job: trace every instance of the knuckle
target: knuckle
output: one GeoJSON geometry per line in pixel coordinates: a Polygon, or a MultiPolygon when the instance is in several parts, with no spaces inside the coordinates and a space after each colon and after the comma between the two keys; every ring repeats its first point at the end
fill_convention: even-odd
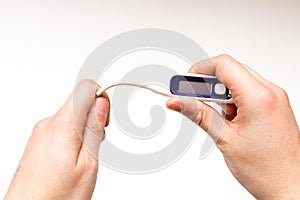
{"type": "Polygon", "coordinates": [[[231,154],[236,151],[240,144],[239,145],[238,137],[235,137],[239,134],[233,130],[232,130],[228,132],[226,132],[226,131],[221,134],[216,138],[215,142],[217,147],[222,153],[227,155],[231,154]]]}
{"type": "Polygon", "coordinates": [[[276,97],[275,92],[270,89],[266,88],[264,88],[258,92],[257,95],[258,98],[261,104],[262,105],[267,108],[272,108],[276,102],[276,97]]]}
{"type": "MultiPolygon", "coordinates": [[[[96,119],[92,117],[93,118],[88,118],[86,125],[86,131],[90,132],[95,135],[99,137],[101,140],[102,142],[104,139],[105,133],[104,129],[100,128],[103,126],[101,126],[101,122],[100,122],[96,119]]],[[[88,116],[91,117],[91,115],[88,116]]]]}
{"type": "Polygon", "coordinates": [[[216,75],[219,74],[219,76],[222,76],[223,73],[228,73],[228,70],[232,70],[231,68],[238,63],[239,64],[234,58],[227,54],[222,54],[212,59],[216,69],[215,68],[216,75]]]}
{"type": "Polygon", "coordinates": [[[222,54],[216,57],[220,58],[218,59],[225,60],[233,60],[233,58],[228,54],[222,54]]]}
{"type": "Polygon", "coordinates": [[[99,164],[98,165],[98,160],[93,158],[92,157],[92,161],[90,163],[90,168],[94,170],[98,170],[99,164]]]}
{"type": "Polygon", "coordinates": [[[45,128],[43,127],[46,127],[47,126],[49,122],[49,118],[44,118],[46,119],[43,119],[39,121],[35,124],[34,129],[33,127],[34,132],[39,132],[45,128]]]}
{"type": "Polygon", "coordinates": [[[99,127],[97,123],[87,123],[86,126],[87,130],[90,131],[90,132],[98,135],[98,134],[100,131],[99,127]]]}
{"type": "Polygon", "coordinates": [[[199,112],[196,112],[195,119],[195,123],[196,123],[206,131],[207,131],[209,127],[208,126],[206,122],[207,122],[208,118],[208,113],[207,109],[204,108],[204,106],[201,106],[199,110],[199,112]]]}
{"type": "Polygon", "coordinates": [[[48,118],[46,118],[39,121],[35,124],[32,132],[31,139],[36,138],[36,139],[39,138],[44,137],[48,133],[50,128],[52,127],[50,122],[48,121],[50,121],[50,117],[48,118]]]}
{"type": "Polygon", "coordinates": [[[207,119],[208,113],[207,113],[208,111],[204,105],[205,104],[199,103],[201,102],[196,102],[197,104],[197,110],[193,110],[193,115],[190,116],[190,119],[201,127],[205,130],[209,129],[208,128],[207,126],[206,128],[206,123],[205,123],[207,119]]]}
{"type": "Polygon", "coordinates": [[[105,133],[104,129],[103,131],[101,130],[97,127],[95,127],[87,126],[86,129],[88,131],[92,134],[94,134],[99,140],[101,143],[105,138],[105,133]]]}
{"type": "Polygon", "coordinates": [[[87,154],[88,155],[83,158],[85,159],[82,159],[79,161],[77,167],[78,165],[79,169],[91,175],[91,177],[94,177],[98,170],[99,166],[98,161],[95,157],[91,156],[89,152],[86,152],[87,154]]]}
{"type": "Polygon", "coordinates": [[[88,169],[90,172],[91,177],[96,177],[97,173],[99,169],[99,167],[98,160],[97,160],[93,158],[89,163],[88,165],[88,169]]]}
{"type": "Polygon", "coordinates": [[[219,149],[223,152],[225,152],[229,145],[229,143],[228,139],[221,135],[222,136],[219,136],[216,140],[216,145],[218,148],[219,149]]]}
{"type": "Polygon", "coordinates": [[[50,121],[53,125],[58,124],[72,124],[74,119],[73,118],[71,115],[66,114],[64,115],[54,115],[51,119],[50,121]]]}
{"type": "Polygon", "coordinates": [[[101,131],[100,132],[99,136],[100,138],[101,143],[105,138],[105,130],[101,131]]]}
{"type": "Polygon", "coordinates": [[[92,86],[97,86],[97,83],[92,80],[88,79],[84,79],[80,81],[78,85],[79,87],[92,86]]]}
{"type": "Polygon", "coordinates": [[[58,116],[54,115],[56,116],[49,117],[44,125],[44,130],[48,130],[46,131],[51,132],[52,135],[64,135],[64,133],[72,133],[77,132],[77,127],[75,123],[71,117],[66,116],[68,115],[62,116],[58,116]]]}
{"type": "Polygon", "coordinates": [[[286,91],[283,89],[279,87],[278,87],[276,92],[278,95],[278,96],[281,100],[288,101],[289,101],[288,95],[286,91]]]}
{"type": "Polygon", "coordinates": [[[81,80],[79,84],[95,84],[95,82],[93,80],[89,79],[84,79],[82,80],[81,80]]]}
{"type": "Polygon", "coordinates": [[[87,169],[91,170],[93,172],[97,172],[99,167],[98,162],[99,161],[91,156],[90,155],[87,164],[86,162],[87,166],[87,169]]]}

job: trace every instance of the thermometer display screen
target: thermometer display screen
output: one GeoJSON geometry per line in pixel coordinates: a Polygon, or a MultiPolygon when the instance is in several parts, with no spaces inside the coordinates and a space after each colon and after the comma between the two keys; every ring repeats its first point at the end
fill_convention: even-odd
{"type": "Polygon", "coordinates": [[[176,75],[171,78],[170,83],[170,92],[175,95],[193,97],[197,98],[201,100],[216,101],[229,101],[233,98],[232,97],[229,89],[214,76],[196,75],[176,75]]]}
{"type": "Polygon", "coordinates": [[[181,80],[180,82],[179,80],[178,90],[176,90],[180,93],[197,94],[210,95],[211,93],[212,85],[209,83],[200,82],[192,81],[181,80]]]}

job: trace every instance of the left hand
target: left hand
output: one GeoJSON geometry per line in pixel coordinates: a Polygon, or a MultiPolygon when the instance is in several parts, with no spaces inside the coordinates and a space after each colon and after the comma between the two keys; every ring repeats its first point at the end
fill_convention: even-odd
{"type": "Polygon", "coordinates": [[[62,108],[53,116],[43,120],[37,123],[30,138],[13,180],[7,193],[5,199],[90,199],[95,187],[98,169],[98,156],[99,146],[104,137],[104,127],[108,124],[109,118],[109,109],[110,109],[108,97],[104,95],[95,100],[95,92],[98,87],[97,84],[91,81],[85,80],[80,83],[62,108]]]}

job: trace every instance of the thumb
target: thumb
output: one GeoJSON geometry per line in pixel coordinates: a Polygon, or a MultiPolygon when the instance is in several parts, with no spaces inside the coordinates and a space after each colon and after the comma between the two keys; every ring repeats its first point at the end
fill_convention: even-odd
{"type": "Polygon", "coordinates": [[[110,107],[108,99],[104,97],[100,97],[95,99],[95,101],[88,115],[86,123],[83,134],[83,145],[86,150],[96,159],[98,159],[98,155],[100,143],[104,140],[105,136],[105,132],[104,127],[108,124],[110,107]]]}
{"type": "Polygon", "coordinates": [[[215,109],[208,105],[200,101],[192,99],[186,98],[171,97],[167,102],[167,107],[172,110],[179,112],[194,122],[198,125],[211,136],[214,141],[217,142],[223,132],[223,128],[226,128],[225,120],[215,109]]]}

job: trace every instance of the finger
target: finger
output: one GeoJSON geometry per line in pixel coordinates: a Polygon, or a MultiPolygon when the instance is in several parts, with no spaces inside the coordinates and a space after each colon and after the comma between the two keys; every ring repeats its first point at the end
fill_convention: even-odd
{"type": "Polygon", "coordinates": [[[167,107],[170,109],[181,113],[187,117],[198,125],[211,136],[213,140],[214,140],[217,144],[220,139],[224,137],[229,128],[228,127],[225,122],[225,119],[214,109],[208,105],[202,102],[196,100],[185,98],[181,98],[179,99],[175,97],[171,97],[167,102],[167,107]]]}
{"type": "Polygon", "coordinates": [[[254,76],[263,84],[271,89],[274,89],[279,87],[275,84],[267,80],[257,73],[255,70],[248,66],[242,63],[241,63],[245,68],[246,69],[254,76]]]}
{"type": "Polygon", "coordinates": [[[72,125],[74,129],[77,133],[81,140],[82,138],[82,133],[83,133],[88,114],[94,102],[95,98],[95,93],[99,87],[96,83],[90,80],[83,80],[77,85],[72,94],[71,94],[66,102],[60,110],[56,113],[55,118],[58,118],[62,123],[66,123],[72,125]]]}
{"type": "Polygon", "coordinates": [[[245,66],[245,70],[246,69],[261,82],[266,85],[270,86],[273,85],[272,83],[265,79],[261,76],[253,69],[245,64],[241,63],[244,68],[245,66]]]}
{"type": "Polygon", "coordinates": [[[109,119],[109,115],[110,105],[108,100],[104,97],[100,97],[95,100],[95,104],[94,105],[89,112],[85,128],[83,135],[83,143],[86,151],[87,150],[96,160],[98,157],[99,147],[101,142],[103,141],[105,137],[105,133],[104,129],[107,124],[107,122],[109,119]]]}
{"type": "Polygon", "coordinates": [[[214,75],[215,71],[214,67],[211,67],[215,64],[212,62],[212,58],[208,58],[208,59],[203,60],[193,65],[188,71],[188,73],[201,74],[210,75],[214,75]]]}
{"type": "Polygon", "coordinates": [[[189,71],[191,73],[201,73],[205,74],[214,75],[223,83],[230,89],[233,96],[234,102],[238,105],[240,101],[246,103],[251,103],[252,99],[251,97],[255,96],[255,92],[257,87],[261,87],[261,84],[259,80],[237,61],[231,57],[227,55],[221,55],[200,62],[194,65],[189,71]]]}
{"type": "Polygon", "coordinates": [[[236,106],[233,104],[219,104],[222,108],[226,115],[235,115],[237,110],[236,106]]]}
{"type": "MultiPolygon", "coordinates": [[[[104,97],[108,102],[110,106],[110,100],[106,92],[103,92],[100,97],[96,97],[96,99],[99,98],[104,97]]],[[[105,127],[109,125],[110,119],[110,108],[109,110],[108,117],[106,121],[105,127]]],[[[99,89],[98,87],[97,91],[99,89]]]]}

